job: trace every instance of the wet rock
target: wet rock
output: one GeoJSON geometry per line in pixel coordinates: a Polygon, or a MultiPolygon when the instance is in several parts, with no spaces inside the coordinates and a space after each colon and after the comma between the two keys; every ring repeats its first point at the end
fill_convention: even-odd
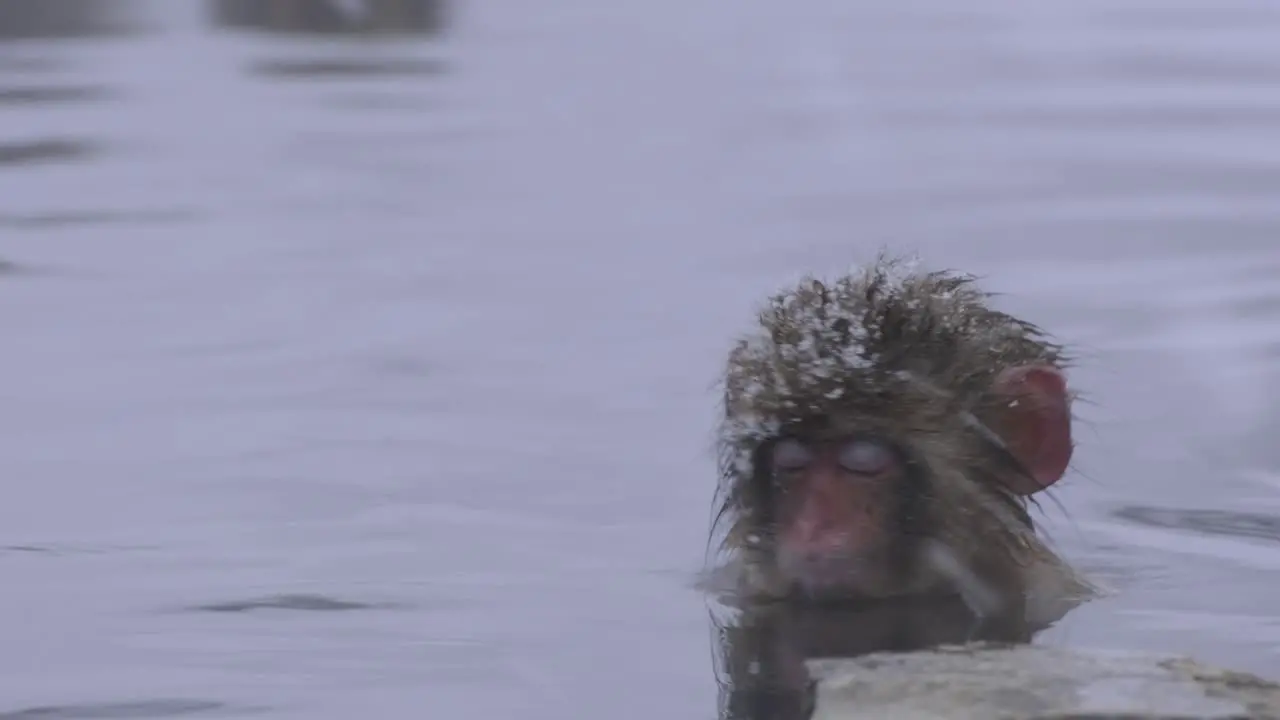
{"type": "Polygon", "coordinates": [[[903,720],[1216,720],[1280,718],[1280,685],[1248,674],[1207,667],[1185,658],[1111,652],[1084,652],[1035,646],[950,646],[913,653],[880,653],[849,659],[809,660],[808,668],[817,685],[813,720],[853,720],[891,718],[903,720]]]}

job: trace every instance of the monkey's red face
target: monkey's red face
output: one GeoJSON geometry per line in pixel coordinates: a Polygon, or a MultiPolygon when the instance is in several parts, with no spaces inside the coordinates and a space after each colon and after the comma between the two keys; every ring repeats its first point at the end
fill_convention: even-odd
{"type": "Polygon", "coordinates": [[[893,445],[875,436],[851,436],[818,442],[786,437],[772,447],[770,462],[776,496],[777,564],[783,578],[807,596],[878,597],[895,594],[901,569],[895,566],[895,545],[906,540],[892,538],[903,530],[904,492],[912,490],[904,457],[893,445]]]}
{"type": "MultiPolygon", "coordinates": [[[[785,437],[773,444],[769,457],[777,569],[784,580],[805,595],[816,598],[879,598],[928,590],[927,577],[913,570],[916,542],[926,535],[929,518],[923,516],[923,505],[932,481],[901,447],[879,436],[854,434],[832,439],[785,437]]],[[[1072,455],[1070,404],[1062,372],[1050,367],[1034,365],[1011,368],[997,376],[993,390],[1006,400],[992,431],[992,441],[1024,470],[1001,480],[1009,492],[1027,497],[1051,486],[1063,476],[1072,455]]]]}

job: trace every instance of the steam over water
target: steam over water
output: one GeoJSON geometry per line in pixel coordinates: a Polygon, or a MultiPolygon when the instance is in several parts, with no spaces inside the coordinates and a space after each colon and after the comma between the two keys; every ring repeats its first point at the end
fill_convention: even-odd
{"type": "Polygon", "coordinates": [[[0,40],[0,446],[6,491],[0,510],[0,718],[349,717],[711,717],[715,701],[707,611],[689,579],[702,562],[715,469],[710,451],[719,361],[764,294],[808,270],[833,273],[886,247],[984,275],[1004,306],[1042,324],[1078,351],[1077,469],[1042,507],[1055,546],[1115,594],[1074,612],[1039,642],[1195,653],[1208,660],[1280,676],[1280,375],[1280,6],[1251,0],[685,1],[458,2],[442,35],[365,40],[217,31],[195,1],[136,3],[145,28],[130,35],[0,40]]]}

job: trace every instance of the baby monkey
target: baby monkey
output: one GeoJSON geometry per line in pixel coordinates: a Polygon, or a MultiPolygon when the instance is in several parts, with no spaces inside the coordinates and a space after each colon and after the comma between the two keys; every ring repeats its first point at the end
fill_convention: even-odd
{"type": "Polygon", "coordinates": [[[1064,352],[1034,325],[991,308],[971,276],[946,271],[918,272],[912,263],[881,256],[873,265],[828,282],[810,277],[768,299],[753,333],[739,339],[729,355],[724,378],[724,416],[718,434],[721,482],[716,526],[725,525],[724,547],[737,556],[749,591],[757,595],[798,597],[814,601],[852,601],[957,594],[982,615],[1023,607],[1033,587],[1056,578],[1059,590],[1088,588],[1038,538],[1027,508],[1029,497],[1053,485],[1065,474],[1073,452],[1071,401],[1064,352]]]}

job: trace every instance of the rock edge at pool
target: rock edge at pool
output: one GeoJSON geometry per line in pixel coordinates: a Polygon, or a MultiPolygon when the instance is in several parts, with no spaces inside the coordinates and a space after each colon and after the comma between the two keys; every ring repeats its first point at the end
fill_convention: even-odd
{"type": "Polygon", "coordinates": [[[1211,720],[1280,718],[1280,685],[1256,676],[1202,665],[1185,657],[1102,651],[1076,651],[1038,646],[1005,648],[978,645],[943,647],[926,652],[874,654],[851,659],[828,659],[809,661],[810,674],[818,681],[814,720],[893,718],[897,720],[993,720],[1115,720],[1146,719],[1211,720]]]}

